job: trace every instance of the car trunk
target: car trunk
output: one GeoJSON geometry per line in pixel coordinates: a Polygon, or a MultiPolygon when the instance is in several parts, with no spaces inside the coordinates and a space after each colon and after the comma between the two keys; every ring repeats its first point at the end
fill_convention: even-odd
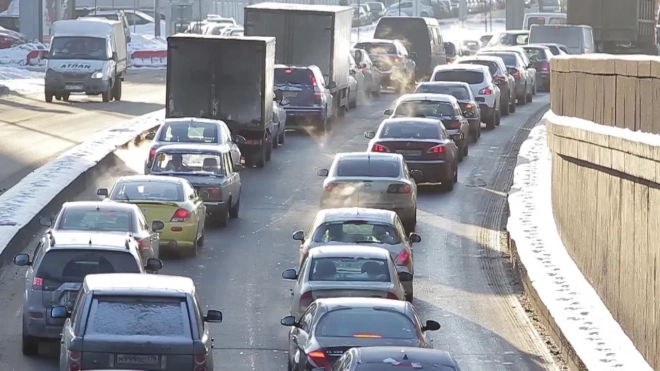
{"type": "Polygon", "coordinates": [[[218,174],[201,174],[179,173],[168,174],[169,175],[188,180],[201,197],[203,201],[222,201],[221,187],[222,188],[221,182],[223,181],[223,176],[218,174]]]}
{"type": "Polygon", "coordinates": [[[382,140],[378,143],[384,146],[391,152],[400,154],[407,160],[437,160],[437,155],[435,154],[428,153],[429,149],[442,143],[438,140],[382,140]]]}
{"type": "MultiPolygon", "coordinates": [[[[42,293],[42,302],[44,307],[48,309],[55,306],[66,306],[70,310],[72,309],[81,287],[82,287],[82,283],[78,282],[65,282],[55,289],[51,290],[46,289],[41,291],[42,293]]],[[[54,325],[63,324],[65,320],[51,318],[49,309],[47,312],[47,324],[54,325]]]]}
{"type": "Polygon", "coordinates": [[[150,225],[154,220],[159,220],[165,222],[169,222],[172,218],[177,209],[181,207],[180,203],[172,202],[158,202],[138,201],[133,203],[139,207],[150,225]]]}
{"type": "Polygon", "coordinates": [[[346,351],[352,348],[382,346],[416,347],[419,347],[420,343],[419,339],[392,339],[356,338],[352,337],[348,338],[344,337],[317,337],[316,339],[319,344],[325,351],[328,357],[329,362],[333,365],[346,351]]]}
{"type": "Polygon", "coordinates": [[[285,107],[290,106],[310,106],[314,105],[314,99],[315,93],[313,85],[295,84],[275,84],[275,90],[282,93],[283,103],[281,104],[285,107]]]}
{"type": "Polygon", "coordinates": [[[397,178],[382,177],[377,180],[364,180],[364,178],[355,177],[354,179],[342,177],[342,181],[332,182],[338,186],[333,191],[333,195],[345,200],[353,202],[362,207],[370,207],[370,205],[378,204],[379,205],[395,196],[401,196],[387,193],[388,187],[392,184],[398,184],[402,182],[397,178]]]}
{"type": "Polygon", "coordinates": [[[361,281],[357,282],[351,281],[311,281],[308,283],[314,300],[322,298],[355,297],[360,297],[367,298],[371,297],[380,298],[387,298],[389,290],[393,288],[391,282],[379,282],[361,281]]]}
{"type": "Polygon", "coordinates": [[[190,370],[194,369],[193,340],[183,337],[158,337],[102,335],[94,335],[86,334],[83,341],[82,358],[82,369],[86,370],[97,369],[111,369],[154,370],[171,371],[190,370]]]}

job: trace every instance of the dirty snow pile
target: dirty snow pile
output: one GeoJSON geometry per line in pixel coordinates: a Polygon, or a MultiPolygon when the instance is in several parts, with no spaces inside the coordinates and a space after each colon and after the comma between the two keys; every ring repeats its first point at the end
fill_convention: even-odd
{"type": "Polygon", "coordinates": [[[8,66],[0,66],[0,95],[8,93],[10,91],[21,93],[31,93],[41,91],[43,90],[43,82],[44,76],[43,72],[34,71],[8,66]]]}
{"type": "MultiPolygon", "coordinates": [[[[508,196],[510,212],[507,228],[516,244],[519,257],[535,290],[564,335],[588,370],[608,371],[623,370],[648,371],[652,370],[608,310],[597,293],[583,275],[566,250],[558,233],[552,211],[551,192],[551,173],[552,165],[551,154],[547,144],[547,132],[543,121],[530,132],[528,139],[520,147],[517,166],[514,171],[514,181],[508,196]]],[[[544,120],[554,114],[549,111],[544,120]]],[[[593,127],[606,127],[592,123],[593,127]]]]}
{"type": "Polygon", "coordinates": [[[128,45],[128,51],[129,55],[136,51],[162,51],[167,50],[167,40],[163,37],[156,37],[152,35],[144,34],[131,34],[131,41],[128,45]]]}

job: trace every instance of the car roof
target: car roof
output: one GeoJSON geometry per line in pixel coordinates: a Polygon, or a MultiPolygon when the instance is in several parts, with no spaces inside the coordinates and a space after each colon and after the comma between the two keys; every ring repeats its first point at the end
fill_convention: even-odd
{"type": "Polygon", "coordinates": [[[89,290],[100,291],[142,291],[159,292],[164,294],[169,293],[190,293],[195,291],[195,285],[192,279],[181,276],[128,273],[112,273],[110,274],[91,274],[86,276],[84,280],[86,285],[89,290]]]}
{"type": "MultiPolygon", "coordinates": [[[[393,118],[389,118],[385,119],[381,122],[381,125],[387,123],[400,123],[398,122],[405,123],[416,122],[430,124],[439,125],[441,122],[441,120],[434,118],[412,117],[397,117],[393,118]]],[[[382,154],[388,154],[387,152],[382,154]]],[[[369,152],[370,154],[373,152],[369,152]]],[[[379,152],[374,152],[377,153],[379,152]]]]}
{"type": "Polygon", "coordinates": [[[182,152],[186,153],[188,152],[193,153],[197,152],[212,153],[227,153],[230,149],[229,145],[225,144],[211,143],[180,143],[178,144],[169,144],[164,146],[157,149],[157,153],[166,152],[182,152]]]}
{"type": "Polygon", "coordinates": [[[168,118],[164,120],[164,124],[160,126],[162,129],[165,125],[169,125],[179,123],[202,123],[219,125],[225,122],[221,120],[209,119],[205,118],[185,117],[181,118],[168,118]]]}
{"type": "Polygon", "coordinates": [[[435,86],[433,85],[442,86],[452,86],[457,87],[459,86],[469,90],[470,88],[469,84],[465,82],[455,81],[428,81],[426,82],[422,82],[417,85],[420,86],[435,86]]]}
{"type": "MultiPolygon", "coordinates": [[[[343,153],[337,153],[335,157],[336,160],[354,160],[363,159],[386,160],[398,161],[403,158],[400,154],[390,153],[368,152],[345,152],[343,153]]],[[[410,121],[405,118],[400,120],[403,121],[410,121]]]]}
{"type": "Polygon", "coordinates": [[[329,311],[343,307],[366,308],[381,307],[393,309],[403,314],[407,313],[406,308],[409,303],[405,301],[388,299],[376,298],[343,297],[338,297],[334,298],[321,298],[316,300],[316,303],[324,307],[329,311]]]}
{"type": "Polygon", "coordinates": [[[358,358],[360,363],[378,363],[383,364],[385,359],[393,359],[398,362],[404,361],[406,363],[439,364],[443,366],[453,366],[456,364],[452,356],[446,351],[434,349],[430,349],[411,347],[383,346],[378,346],[374,347],[366,347],[358,348],[358,358]]]}
{"type": "Polygon", "coordinates": [[[85,248],[102,248],[128,250],[127,246],[131,239],[130,233],[120,234],[101,231],[60,230],[55,231],[50,231],[50,235],[55,242],[49,247],[54,248],[68,248],[72,247],[85,248]]]}
{"type": "Polygon", "coordinates": [[[353,257],[376,258],[386,259],[389,255],[388,250],[378,247],[359,245],[354,244],[350,245],[333,245],[329,247],[325,247],[321,246],[310,250],[309,257],[315,258],[336,257],[353,257]]]}
{"type": "Polygon", "coordinates": [[[421,101],[446,102],[453,103],[457,102],[456,98],[450,95],[445,94],[423,93],[416,93],[412,94],[406,94],[402,96],[397,100],[397,104],[402,102],[421,101]]]}
{"type": "Polygon", "coordinates": [[[341,208],[325,209],[321,210],[317,213],[317,217],[324,222],[344,221],[351,220],[356,220],[375,221],[389,223],[394,223],[397,214],[394,211],[368,208],[356,208],[341,208]]]}
{"type": "Polygon", "coordinates": [[[480,65],[468,64],[451,64],[449,65],[440,65],[435,67],[434,72],[438,71],[455,70],[465,70],[476,71],[480,72],[489,71],[488,67],[480,65]]]}
{"type": "MultiPolygon", "coordinates": [[[[161,183],[182,184],[185,180],[181,178],[173,177],[166,177],[151,175],[129,175],[127,176],[123,176],[117,179],[116,183],[125,182],[142,182],[146,183],[150,182],[161,183]]],[[[104,204],[108,204],[105,201],[104,204]]]]}
{"type": "Polygon", "coordinates": [[[99,201],[70,201],[72,202],[67,202],[62,205],[62,209],[70,210],[93,211],[134,211],[137,207],[136,205],[127,203],[119,203],[99,201]]]}

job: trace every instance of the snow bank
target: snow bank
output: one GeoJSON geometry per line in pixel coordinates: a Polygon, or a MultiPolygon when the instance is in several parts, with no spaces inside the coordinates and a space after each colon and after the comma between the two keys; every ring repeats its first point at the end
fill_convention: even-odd
{"type": "Polygon", "coordinates": [[[9,66],[0,66],[0,94],[6,93],[12,91],[22,93],[31,93],[41,91],[43,90],[43,72],[33,71],[27,70],[23,68],[17,68],[9,66]]]}
{"type": "MultiPolygon", "coordinates": [[[[551,193],[551,160],[545,125],[539,124],[530,133],[529,137],[521,146],[518,157],[518,163],[514,171],[514,182],[508,197],[510,212],[507,228],[515,242],[519,256],[536,291],[563,334],[588,369],[601,371],[618,370],[653,371],[610,313],[598,295],[585,278],[566,250],[559,236],[552,212],[551,193]]],[[[549,112],[543,120],[554,117],[549,112]]],[[[577,125],[585,124],[576,121],[577,125]]]]}
{"type": "Polygon", "coordinates": [[[0,254],[5,249],[15,235],[34,218],[64,189],[85,172],[96,165],[108,155],[135,138],[142,133],[161,124],[164,117],[164,110],[159,110],[124,123],[96,134],[86,141],[61,155],[55,160],[32,172],[0,196],[0,254]]]}

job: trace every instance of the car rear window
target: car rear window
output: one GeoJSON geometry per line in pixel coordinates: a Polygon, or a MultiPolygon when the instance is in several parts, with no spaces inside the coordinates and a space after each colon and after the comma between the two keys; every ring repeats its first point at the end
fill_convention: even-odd
{"type": "Polygon", "coordinates": [[[275,68],[274,78],[275,84],[286,85],[284,84],[297,85],[312,85],[314,78],[313,74],[309,69],[275,68]]]}
{"type": "Polygon", "coordinates": [[[399,163],[393,160],[380,160],[368,159],[344,159],[339,161],[337,165],[336,175],[340,177],[390,177],[395,178],[400,176],[400,168],[399,163]]]}
{"type": "Polygon", "coordinates": [[[389,43],[358,43],[354,48],[358,49],[362,49],[366,50],[368,54],[397,54],[396,48],[393,44],[389,43]]]}
{"type": "Polygon", "coordinates": [[[583,38],[583,29],[580,27],[541,26],[535,27],[530,31],[530,43],[560,43],[565,45],[568,47],[580,47],[580,44],[583,38]]]}
{"type": "Polygon", "coordinates": [[[146,336],[155,337],[189,337],[191,332],[187,323],[189,316],[186,302],[181,298],[156,297],[110,296],[96,296],[93,301],[87,322],[85,334],[90,335],[146,336]]]}
{"type": "Polygon", "coordinates": [[[492,56],[499,57],[503,60],[504,64],[508,67],[517,67],[518,65],[518,61],[514,53],[481,53],[480,54],[492,56]]]}
{"type": "Polygon", "coordinates": [[[452,104],[445,102],[423,101],[418,101],[414,102],[402,102],[398,104],[394,113],[396,115],[412,117],[429,117],[452,116],[456,114],[452,104]]]}
{"type": "Polygon", "coordinates": [[[327,313],[321,318],[317,326],[315,335],[318,337],[344,337],[348,338],[365,337],[374,337],[388,339],[418,339],[417,331],[412,321],[402,313],[386,308],[341,308],[327,313]]]}
{"type": "Polygon", "coordinates": [[[212,123],[192,122],[175,122],[171,123],[165,123],[163,128],[160,133],[158,140],[159,142],[174,143],[182,142],[183,143],[223,143],[218,132],[218,126],[212,123]]]}
{"type": "Polygon", "coordinates": [[[385,123],[380,133],[379,138],[395,139],[397,138],[406,139],[443,139],[438,125],[428,123],[406,122],[398,122],[396,123],[385,123]]]}
{"type": "Polygon", "coordinates": [[[117,184],[110,197],[113,200],[138,201],[158,201],[181,202],[185,201],[184,197],[183,186],[179,183],[152,181],[146,182],[140,182],[136,181],[130,182],[121,182],[117,184]]]}
{"type": "Polygon", "coordinates": [[[464,82],[470,84],[480,84],[484,82],[484,76],[482,72],[475,71],[461,70],[442,70],[435,73],[433,77],[433,81],[441,81],[460,82],[464,82]]]}
{"type": "Polygon", "coordinates": [[[548,22],[548,24],[553,25],[558,25],[567,24],[567,19],[562,17],[551,17],[548,22]]]}
{"type": "Polygon", "coordinates": [[[534,58],[540,61],[547,61],[548,59],[545,52],[545,49],[539,48],[529,47],[525,47],[524,49],[529,58],[534,58]]]}
{"type": "Polygon", "coordinates": [[[203,173],[211,175],[223,175],[222,159],[220,155],[215,153],[196,153],[160,152],[154,161],[151,171],[154,173],[203,173]]]}
{"type": "Polygon", "coordinates": [[[559,55],[560,53],[560,51],[558,47],[554,45],[546,45],[550,50],[553,55],[559,55]]]}
{"type": "Polygon", "coordinates": [[[392,245],[401,243],[401,239],[398,232],[393,225],[357,220],[352,221],[325,223],[318,227],[314,233],[313,241],[319,243],[339,242],[344,243],[373,243],[388,244],[392,245]]]}
{"type": "Polygon", "coordinates": [[[461,60],[460,63],[465,64],[481,65],[482,66],[488,67],[491,74],[491,75],[495,75],[499,69],[497,64],[498,63],[489,61],[481,60],[461,60]]]}
{"type": "Polygon", "coordinates": [[[545,25],[546,22],[545,17],[533,17],[528,19],[528,28],[532,26],[533,25],[545,25]]]}
{"type": "Polygon", "coordinates": [[[312,260],[309,278],[309,281],[361,281],[390,282],[390,278],[388,261],[383,259],[378,259],[358,258],[357,257],[338,257],[316,258],[312,260]]]}
{"type": "Polygon", "coordinates": [[[64,212],[59,223],[58,229],[63,230],[78,230],[101,231],[126,232],[133,232],[133,227],[132,212],[126,211],[81,210],[67,209],[64,212]]]}
{"type": "Polygon", "coordinates": [[[460,86],[445,85],[437,84],[420,84],[414,93],[446,94],[454,96],[458,101],[466,100],[470,100],[470,93],[468,89],[464,87],[460,86]]]}
{"type": "Polygon", "coordinates": [[[62,283],[69,282],[83,282],[84,277],[89,274],[116,273],[141,273],[138,261],[128,250],[124,251],[117,251],[98,249],[57,249],[46,252],[39,265],[36,271],[36,276],[43,280],[43,290],[56,290],[62,283]]]}

